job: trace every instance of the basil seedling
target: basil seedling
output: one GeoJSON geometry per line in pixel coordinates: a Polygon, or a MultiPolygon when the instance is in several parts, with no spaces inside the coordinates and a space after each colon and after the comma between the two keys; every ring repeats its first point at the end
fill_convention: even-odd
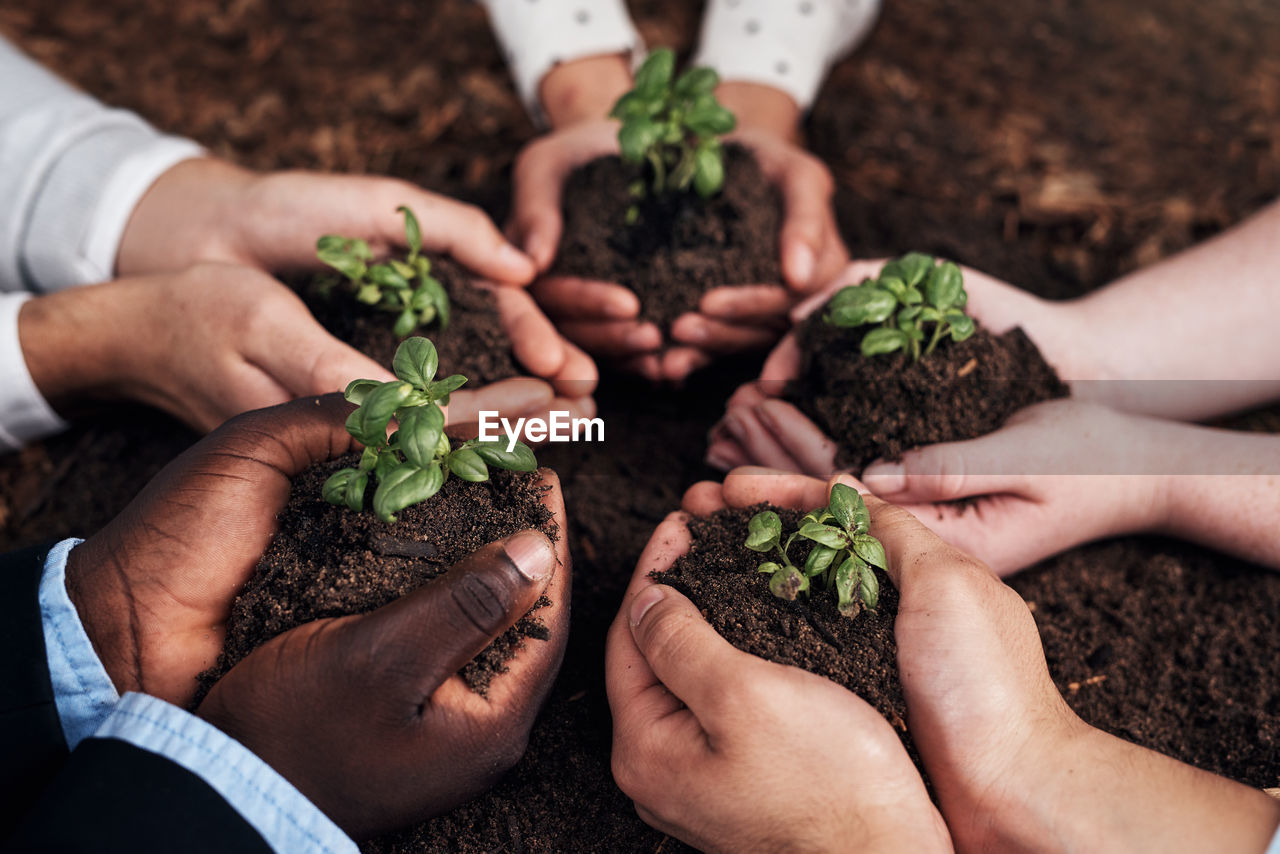
{"type": "Polygon", "coordinates": [[[357,301],[397,314],[393,334],[404,339],[417,328],[435,322],[442,331],[447,327],[450,316],[450,306],[447,294],[439,281],[431,275],[431,263],[421,252],[422,238],[419,223],[409,208],[402,206],[396,209],[404,215],[406,240],[409,250],[408,257],[371,265],[372,254],[367,241],[333,235],[322,236],[317,242],[317,256],[320,261],[345,276],[357,301]]]}
{"type": "Polygon", "coordinates": [[[877,279],[866,279],[858,285],[843,288],[834,295],[828,305],[824,320],[834,326],[848,328],[871,327],[861,339],[861,351],[866,357],[906,350],[913,361],[929,355],[946,336],[957,342],[970,338],[975,330],[974,321],[963,311],[968,300],[959,266],[952,262],[937,264],[932,256],[913,252],[885,264],[877,279]]]}
{"type": "MultiPolygon", "coordinates": [[[[609,115],[622,121],[618,136],[622,158],[626,163],[649,166],[653,195],[661,196],[672,190],[684,192],[691,186],[703,199],[712,196],[722,188],[725,175],[722,144],[719,137],[733,130],[736,124],[735,116],[717,101],[713,92],[720,79],[712,68],[692,67],[673,79],[675,58],[673,50],[662,48],[651,53],[636,74],[634,88],[618,99],[609,115]]],[[[647,192],[644,180],[639,180],[630,187],[633,197],[644,198],[647,192]]],[[[634,206],[627,212],[627,222],[635,222],[639,209],[634,206]]]]}
{"type": "Polygon", "coordinates": [[[395,512],[426,500],[438,492],[451,472],[466,481],[479,482],[489,480],[488,466],[527,473],[538,468],[532,449],[517,441],[509,452],[505,441],[491,442],[468,440],[455,449],[444,431],[445,418],[442,406],[448,403],[450,394],[467,382],[460,374],[435,381],[439,358],[431,340],[413,336],[400,344],[394,357],[393,371],[398,379],[386,382],[364,379],[353,380],[344,391],[347,400],[359,406],[346,420],[346,430],[366,447],[356,468],[343,468],[328,478],[321,491],[325,501],[358,511],[363,508],[364,496],[371,476],[377,480],[372,509],[385,522],[395,522],[395,512]],[[394,417],[399,428],[388,437],[387,428],[394,417]]]}
{"type": "Polygon", "coordinates": [[[749,523],[745,547],[763,553],[776,552],[780,562],[771,560],[760,564],[757,570],[770,573],[769,588],[774,595],[784,600],[795,600],[800,593],[809,593],[814,579],[818,579],[824,590],[835,590],[839,612],[848,617],[856,616],[863,606],[874,611],[879,601],[879,583],[873,568],[887,569],[887,560],[883,546],[869,531],[870,515],[862,498],[856,490],[843,484],[832,486],[829,505],[809,512],[802,519],[799,529],[782,542],[782,524],[777,512],[766,510],[754,515],[749,523]],[[796,538],[807,539],[815,543],[802,567],[797,567],[789,558],[789,551],[796,538]]]}

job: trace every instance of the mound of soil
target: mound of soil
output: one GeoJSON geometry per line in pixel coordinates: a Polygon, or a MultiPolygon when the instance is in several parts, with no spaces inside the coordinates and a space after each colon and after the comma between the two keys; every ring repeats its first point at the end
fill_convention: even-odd
{"type": "MultiPolygon", "coordinates": [[[[749,508],[731,508],[690,520],[691,544],[689,552],[677,560],[668,572],[654,573],[652,577],[681,591],[702,611],[711,625],[737,648],[777,663],[795,666],[826,677],[851,690],[876,708],[894,727],[917,766],[922,767],[906,725],[906,705],[898,673],[894,628],[899,596],[887,574],[877,569],[881,593],[876,611],[862,610],[852,619],[839,614],[834,594],[820,590],[789,603],[776,597],[769,591],[769,575],[756,570],[763,557],[744,548],[750,518],[764,509],[774,510],[781,517],[784,534],[796,530],[803,512],[762,504],[749,508]]],[[[792,547],[791,560],[801,566],[813,544],[799,540],[792,547]]]]}
{"type": "Polygon", "coordinates": [[[619,283],[637,292],[641,302],[641,317],[666,329],[679,315],[695,310],[704,291],[724,285],[782,283],[778,243],[782,212],[778,194],[763,176],[753,156],[742,146],[730,145],[725,148],[726,177],[723,192],[706,201],[691,192],[641,200],[637,205],[628,188],[642,173],[613,155],[592,161],[570,175],[564,187],[564,231],[553,273],[619,283]],[[626,211],[635,204],[640,215],[633,225],[625,224],[626,211]]]}
{"type": "MultiPolygon", "coordinates": [[[[223,649],[215,666],[201,675],[201,696],[228,670],[259,646],[291,628],[314,620],[370,612],[420,587],[481,546],[528,528],[537,528],[555,540],[560,534],[541,498],[544,491],[536,474],[492,470],[490,481],[475,484],[451,476],[433,500],[403,510],[391,526],[369,512],[357,513],[325,502],[320,487],[334,470],[358,464],[358,455],[352,455],[311,468],[294,481],[290,500],[278,518],[279,530],[258,564],[257,570],[233,604],[223,649]]],[[[459,672],[471,688],[481,695],[528,638],[546,640],[549,632],[534,612],[550,603],[544,596],[531,611],[459,672]]]]}
{"type": "MultiPolygon", "coordinates": [[[[451,311],[450,321],[443,331],[435,323],[411,334],[428,336],[436,346],[440,360],[440,375],[461,374],[467,377],[469,386],[476,387],[520,375],[521,371],[513,356],[511,341],[505,330],[493,296],[473,286],[470,276],[461,266],[449,259],[431,256],[432,273],[448,293],[451,311]]],[[[328,274],[318,275],[295,286],[321,325],[335,336],[384,366],[390,366],[400,340],[393,332],[396,314],[356,301],[344,282],[328,274]]]]}
{"type": "Polygon", "coordinates": [[[861,332],[832,326],[822,321],[823,311],[816,311],[797,331],[802,359],[800,374],[782,393],[838,444],[837,465],[859,471],[875,459],[899,460],[903,452],[919,446],[974,438],[997,430],[1014,412],[1037,402],[1068,395],[1068,390],[1020,328],[997,337],[979,326],[974,335],[962,342],[943,341],[930,356],[914,362],[903,352],[866,358],[860,353],[861,332]]]}

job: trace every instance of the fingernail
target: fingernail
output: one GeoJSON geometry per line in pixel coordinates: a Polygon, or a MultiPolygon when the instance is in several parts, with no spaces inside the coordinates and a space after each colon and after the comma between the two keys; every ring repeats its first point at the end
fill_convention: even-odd
{"type": "Polygon", "coordinates": [[[644,350],[651,348],[651,336],[648,326],[639,326],[627,333],[625,340],[628,347],[633,349],[644,350]]]}
{"type": "Polygon", "coordinates": [[[544,271],[551,261],[552,248],[547,245],[546,237],[540,232],[534,231],[526,235],[523,246],[525,253],[531,258],[538,269],[544,271]]]}
{"type": "Polygon", "coordinates": [[[555,563],[554,551],[548,538],[537,530],[524,530],[513,535],[506,540],[503,547],[507,556],[519,572],[531,582],[541,582],[551,574],[555,563]]]}
{"type": "Polygon", "coordinates": [[[866,468],[862,474],[862,481],[873,494],[892,494],[902,491],[906,485],[906,476],[904,467],[901,463],[875,462],[866,468]]]}
{"type": "Polygon", "coordinates": [[[796,285],[803,285],[809,283],[813,275],[816,261],[814,253],[806,244],[798,243],[792,246],[789,253],[788,264],[791,282],[796,285]]]}
{"type": "Polygon", "coordinates": [[[654,584],[648,587],[639,593],[632,602],[629,612],[629,623],[632,629],[638,626],[648,611],[665,597],[666,593],[664,586],[654,584]]]}

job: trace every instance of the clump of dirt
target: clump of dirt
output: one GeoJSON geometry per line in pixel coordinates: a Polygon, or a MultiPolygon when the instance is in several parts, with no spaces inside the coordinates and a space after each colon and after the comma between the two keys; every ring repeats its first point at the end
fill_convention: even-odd
{"type": "MultiPolygon", "coordinates": [[[[654,578],[683,592],[703,613],[710,624],[735,647],[774,662],[799,667],[840,684],[868,702],[892,724],[915,763],[924,771],[906,724],[906,704],[899,678],[894,624],[898,608],[899,594],[883,570],[875,570],[880,583],[880,600],[874,612],[865,608],[852,618],[839,614],[834,596],[822,590],[788,603],[769,592],[769,575],[756,570],[762,557],[744,548],[750,518],[766,508],[778,512],[785,532],[797,530],[803,512],[762,504],[748,508],[731,508],[690,520],[691,545],[688,553],[676,560],[669,571],[653,574],[654,578]]],[[[796,542],[789,557],[801,566],[813,544],[796,542]]]]}
{"type": "MultiPolygon", "coordinates": [[[[411,334],[429,337],[439,352],[441,375],[461,374],[467,377],[469,386],[477,387],[521,374],[494,297],[474,285],[468,272],[450,259],[431,256],[431,273],[442,285],[449,297],[452,317],[444,330],[434,323],[411,334]]],[[[393,332],[396,314],[355,301],[344,281],[331,274],[322,274],[299,282],[295,287],[319,322],[333,335],[383,365],[390,366],[401,339],[393,332]]]]}
{"type": "Polygon", "coordinates": [[[866,358],[860,351],[861,331],[835,327],[821,320],[825,310],[818,310],[803,323],[797,333],[802,356],[801,373],[782,393],[838,444],[837,465],[859,471],[875,459],[897,460],[906,450],[925,445],[971,439],[995,431],[1014,413],[1031,404],[1068,395],[1068,389],[1020,328],[998,336],[980,327],[969,339],[959,342],[944,340],[933,353],[914,362],[903,352],[866,358]]]}
{"type": "MultiPolygon", "coordinates": [[[[295,479],[290,500],[278,518],[279,530],[258,564],[257,570],[233,604],[222,652],[215,666],[201,675],[201,698],[216,681],[253,650],[287,630],[314,620],[370,612],[420,587],[475,550],[524,529],[537,528],[554,540],[561,535],[542,499],[545,490],[536,474],[492,470],[490,481],[475,484],[451,476],[432,500],[401,510],[394,524],[384,523],[370,512],[355,513],[322,500],[321,486],[334,470],[358,464],[358,456],[354,454],[313,467],[295,479]]],[[[535,613],[550,602],[544,596],[532,610],[459,672],[472,689],[482,695],[529,638],[547,640],[548,629],[535,613]]]]}
{"type": "Polygon", "coordinates": [[[554,268],[556,274],[620,283],[636,292],[641,302],[641,316],[665,329],[680,315],[696,309],[704,292],[723,285],[781,284],[778,241],[782,209],[777,192],[764,178],[754,158],[743,146],[731,145],[725,147],[726,180],[722,192],[707,200],[689,192],[635,200],[628,187],[642,175],[639,170],[612,156],[596,159],[571,174],[564,188],[564,232],[554,268]],[[630,226],[625,221],[626,212],[634,205],[640,217],[630,226]]]}

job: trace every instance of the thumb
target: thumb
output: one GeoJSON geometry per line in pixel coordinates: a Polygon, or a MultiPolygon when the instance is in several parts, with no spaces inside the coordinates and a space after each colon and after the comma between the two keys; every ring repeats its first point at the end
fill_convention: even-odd
{"type": "Polygon", "coordinates": [[[420,705],[448,679],[533,608],[553,576],[558,562],[551,541],[539,531],[529,529],[485,546],[458,562],[448,571],[420,589],[359,619],[385,672],[406,679],[403,688],[410,701],[420,705]]]}
{"type": "Polygon", "coordinates": [[[1022,486],[1024,479],[1020,471],[1017,449],[1006,441],[1005,431],[1001,430],[972,440],[931,445],[905,452],[899,462],[880,460],[871,463],[862,473],[861,480],[872,493],[894,503],[935,503],[1016,490],[1022,486]]]}

